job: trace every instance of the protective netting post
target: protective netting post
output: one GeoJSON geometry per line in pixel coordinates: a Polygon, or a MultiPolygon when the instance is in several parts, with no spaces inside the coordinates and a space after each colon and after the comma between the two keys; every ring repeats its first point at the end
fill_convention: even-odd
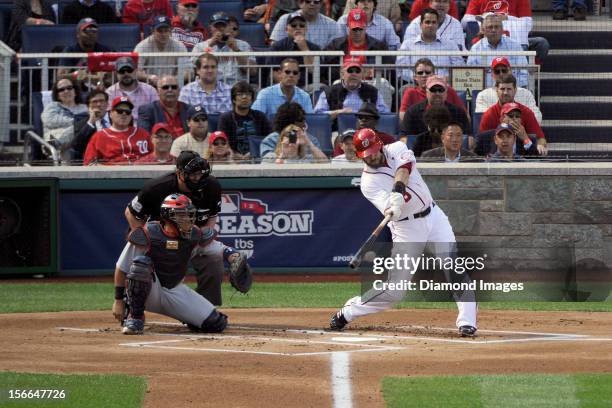
{"type": "Polygon", "coordinates": [[[15,53],[7,45],[0,41],[0,123],[4,125],[0,127],[0,145],[9,141],[9,133],[10,129],[8,125],[10,122],[10,75],[11,61],[15,53]]]}

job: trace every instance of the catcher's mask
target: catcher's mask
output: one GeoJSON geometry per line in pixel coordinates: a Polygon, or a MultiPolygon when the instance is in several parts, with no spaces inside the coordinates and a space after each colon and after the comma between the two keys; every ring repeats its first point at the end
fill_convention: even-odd
{"type": "Polygon", "coordinates": [[[177,168],[183,175],[185,184],[190,191],[195,195],[202,195],[203,191],[207,184],[211,171],[211,167],[208,161],[200,156],[197,152],[191,151],[182,151],[177,160],[177,168]]]}
{"type": "Polygon", "coordinates": [[[189,238],[195,221],[196,208],[188,197],[182,194],[171,194],[164,199],[160,209],[160,216],[163,221],[171,223],[179,230],[182,237],[185,238],[189,238]]]}

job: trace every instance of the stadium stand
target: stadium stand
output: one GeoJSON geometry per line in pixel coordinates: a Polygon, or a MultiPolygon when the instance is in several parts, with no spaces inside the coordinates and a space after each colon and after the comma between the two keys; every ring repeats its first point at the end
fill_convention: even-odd
{"type": "MultiPolygon", "coordinates": [[[[29,25],[23,27],[22,31],[23,45],[23,52],[35,53],[52,52],[54,48],[71,44],[75,42],[76,30],[75,25],[63,25],[45,26],[29,25]]],[[[137,24],[108,24],[99,26],[98,42],[112,47],[119,51],[132,51],[139,41],[140,31],[137,24]]]]}
{"type": "MultiPolygon", "coordinates": [[[[384,114],[380,114],[377,130],[383,132],[387,133],[391,135],[397,135],[399,132],[399,119],[397,113],[392,113],[384,114]]],[[[338,131],[340,134],[349,129],[357,129],[357,120],[355,115],[350,113],[344,113],[339,115],[338,116],[338,131]]]]}
{"type": "Polygon", "coordinates": [[[307,132],[315,137],[320,141],[321,149],[326,155],[330,156],[333,149],[331,142],[331,120],[329,114],[306,114],[306,122],[308,127],[307,132]]]}

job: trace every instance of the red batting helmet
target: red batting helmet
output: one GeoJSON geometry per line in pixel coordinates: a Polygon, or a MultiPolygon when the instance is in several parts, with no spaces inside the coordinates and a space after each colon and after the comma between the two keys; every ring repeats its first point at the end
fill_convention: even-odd
{"type": "Polygon", "coordinates": [[[356,132],[353,138],[353,143],[355,147],[357,157],[364,158],[369,156],[381,150],[383,145],[383,143],[378,137],[375,131],[371,129],[367,128],[363,128],[356,132]]]}
{"type": "Polygon", "coordinates": [[[182,194],[171,194],[165,198],[161,205],[160,212],[160,216],[163,221],[172,223],[180,232],[183,237],[186,238],[190,237],[192,227],[195,221],[196,208],[188,197],[182,194]]]}

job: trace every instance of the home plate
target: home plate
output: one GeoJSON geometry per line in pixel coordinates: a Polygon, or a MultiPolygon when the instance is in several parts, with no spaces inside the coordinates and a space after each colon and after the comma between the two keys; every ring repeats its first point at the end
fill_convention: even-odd
{"type": "Polygon", "coordinates": [[[376,341],[380,340],[379,338],[369,337],[333,337],[332,336],[331,341],[344,342],[361,342],[376,341]]]}

